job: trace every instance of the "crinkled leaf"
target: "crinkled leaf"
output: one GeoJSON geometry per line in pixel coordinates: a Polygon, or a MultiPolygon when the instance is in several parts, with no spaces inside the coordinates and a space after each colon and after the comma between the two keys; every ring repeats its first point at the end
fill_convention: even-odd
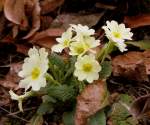
{"type": "Polygon", "coordinates": [[[150,50],[150,40],[145,40],[141,41],[133,41],[125,42],[128,44],[138,47],[142,50],[150,50]]]}
{"type": "Polygon", "coordinates": [[[101,110],[97,112],[97,113],[90,117],[88,124],[89,125],[106,125],[106,117],[104,111],[105,110],[101,110]]]}
{"type": "Polygon", "coordinates": [[[27,125],[43,125],[43,117],[40,115],[35,115],[31,118],[30,123],[25,124],[27,125]]]}
{"type": "Polygon", "coordinates": [[[112,68],[111,61],[105,61],[101,64],[102,68],[102,69],[99,74],[100,78],[99,76],[100,79],[105,79],[109,77],[110,76],[112,72],[112,68]]]}
{"type": "Polygon", "coordinates": [[[123,55],[116,56],[112,61],[113,75],[116,76],[121,76],[127,78],[131,80],[139,81],[140,82],[145,81],[149,81],[148,76],[150,73],[150,51],[141,52],[131,51],[133,52],[129,52],[123,55]]]}
{"type": "Polygon", "coordinates": [[[85,88],[77,98],[77,103],[75,117],[75,125],[86,125],[87,123],[88,118],[92,115],[96,113],[96,112],[104,107],[108,104],[108,92],[107,90],[105,81],[103,81],[99,80],[94,83],[87,85],[85,88]]]}
{"type": "Polygon", "coordinates": [[[63,85],[50,85],[52,86],[47,86],[49,87],[45,88],[48,94],[48,95],[52,97],[60,100],[63,101],[70,100],[68,99],[74,98],[76,90],[75,92],[75,90],[73,86],[63,85]]]}
{"type": "Polygon", "coordinates": [[[138,124],[137,120],[133,118],[125,106],[126,105],[128,105],[129,106],[133,100],[133,99],[132,97],[125,94],[121,94],[123,95],[120,95],[120,101],[118,102],[113,104],[112,109],[111,115],[110,117],[112,121],[112,124],[115,125],[136,125],[138,124]]]}

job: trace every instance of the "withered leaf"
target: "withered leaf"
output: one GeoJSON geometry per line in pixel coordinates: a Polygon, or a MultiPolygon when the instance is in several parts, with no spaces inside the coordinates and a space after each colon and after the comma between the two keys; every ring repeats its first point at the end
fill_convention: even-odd
{"type": "Polygon", "coordinates": [[[18,83],[20,79],[19,75],[18,77],[18,72],[21,70],[22,64],[18,63],[12,63],[14,64],[10,64],[10,69],[6,76],[5,75],[5,79],[1,79],[0,82],[0,86],[1,84],[4,88],[5,87],[9,89],[13,89],[17,90],[18,88],[18,83]]]}
{"type": "Polygon", "coordinates": [[[12,22],[18,25],[20,25],[24,27],[27,27],[28,25],[27,16],[26,18],[24,4],[24,0],[5,0],[4,9],[4,13],[7,19],[12,22]]]}
{"type": "Polygon", "coordinates": [[[40,21],[41,23],[40,18],[40,13],[41,9],[39,4],[39,0],[34,0],[34,4],[32,14],[32,28],[30,32],[24,37],[24,39],[28,39],[30,37],[38,30],[39,30],[40,26],[40,21]]]}
{"type": "Polygon", "coordinates": [[[58,15],[56,19],[52,22],[51,27],[57,27],[61,28],[66,29],[71,25],[68,24],[79,24],[86,25],[90,27],[96,25],[94,24],[98,24],[97,23],[102,16],[103,16],[104,12],[100,13],[88,14],[77,14],[73,13],[65,14],[58,15]]]}
{"type": "Polygon", "coordinates": [[[75,125],[86,125],[87,123],[87,121],[89,117],[90,116],[94,114],[99,110],[106,106],[108,102],[107,101],[108,93],[106,88],[106,84],[105,81],[98,80],[100,81],[96,81],[96,82],[91,84],[87,86],[86,87],[77,98],[76,112],[75,115],[75,125]]]}
{"type": "Polygon", "coordinates": [[[123,55],[116,56],[112,61],[113,71],[113,75],[116,76],[120,76],[125,77],[129,79],[134,80],[141,82],[144,81],[148,81],[148,76],[150,73],[150,51],[141,52],[137,52],[133,51],[134,52],[129,52],[123,55]]]}
{"type": "Polygon", "coordinates": [[[139,15],[131,17],[126,16],[124,20],[125,25],[126,24],[131,28],[135,28],[143,26],[147,26],[150,25],[150,14],[142,14],[140,15],[139,15]]]}
{"type": "Polygon", "coordinates": [[[34,44],[41,45],[39,46],[45,47],[50,49],[52,45],[54,45],[56,42],[56,37],[61,36],[61,34],[65,31],[62,29],[47,29],[47,30],[36,33],[31,39],[30,37],[30,42],[34,44]]]}
{"type": "Polygon", "coordinates": [[[1,0],[0,3],[0,13],[3,9],[3,8],[5,0],[1,0]]]}
{"type": "Polygon", "coordinates": [[[138,119],[140,119],[144,117],[145,119],[147,117],[149,120],[150,116],[150,94],[146,95],[145,95],[138,98],[133,102],[130,108],[130,111],[133,116],[138,119]]]}
{"type": "Polygon", "coordinates": [[[53,11],[64,3],[64,0],[44,0],[40,2],[41,10],[41,14],[45,14],[49,13],[53,11]]]}

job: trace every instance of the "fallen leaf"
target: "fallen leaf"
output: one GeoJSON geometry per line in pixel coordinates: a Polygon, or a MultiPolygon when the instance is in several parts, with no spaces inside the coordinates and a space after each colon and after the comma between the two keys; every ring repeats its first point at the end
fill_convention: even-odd
{"type": "Polygon", "coordinates": [[[134,52],[129,52],[123,55],[116,56],[112,61],[113,73],[114,76],[120,76],[133,80],[135,80],[140,82],[145,81],[149,81],[148,76],[150,73],[150,51],[141,52],[137,52],[133,51],[134,52]]]}
{"type": "Polygon", "coordinates": [[[56,19],[52,22],[51,27],[58,27],[63,29],[67,29],[70,25],[68,24],[79,24],[86,25],[90,27],[95,25],[104,14],[104,12],[100,13],[88,14],[84,15],[86,14],[77,14],[73,13],[65,14],[58,15],[56,19]]]}
{"type": "Polygon", "coordinates": [[[49,49],[55,44],[56,44],[56,39],[55,41],[56,37],[61,36],[61,34],[65,31],[62,29],[47,29],[47,30],[36,33],[31,39],[30,37],[30,41],[29,39],[30,43],[31,43],[39,45],[43,47],[45,47],[49,49]]]}
{"type": "Polygon", "coordinates": [[[105,4],[97,2],[95,5],[97,8],[106,9],[108,10],[112,10],[116,9],[116,6],[110,5],[105,4]]]}
{"type": "Polygon", "coordinates": [[[12,22],[18,25],[20,25],[24,27],[27,27],[28,26],[28,22],[27,18],[25,14],[24,1],[25,0],[10,0],[12,1],[8,0],[5,0],[4,9],[4,13],[7,19],[12,22]]]}
{"type": "Polygon", "coordinates": [[[41,14],[44,14],[42,15],[49,13],[53,11],[57,8],[61,6],[64,2],[64,0],[44,0],[40,2],[41,9],[41,11],[42,9],[41,14]]]}
{"type": "Polygon", "coordinates": [[[45,30],[49,28],[53,20],[54,19],[50,16],[42,16],[40,17],[41,19],[41,25],[40,29],[45,30]]]}
{"type": "Polygon", "coordinates": [[[150,14],[140,14],[142,15],[132,16],[133,17],[126,16],[124,20],[124,23],[128,25],[128,27],[133,28],[141,27],[142,26],[146,26],[150,25],[150,14]]]}
{"type": "Polygon", "coordinates": [[[2,15],[0,15],[0,39],[4,36],[3,33],[4,30],[6,25],[5,26],[6,22],[6,18],[2,15]]]}
{"type": "Polygon", "coordinates": [[[3,8],[5,0],[1,0],[0,3],[0,13],[3,9],[3,8]]]}
{"type": "Polygon", "coordinates": [[[25,124],[27,125],[43,125],[44,119],[43,121],[43,116],[39,115],[35,115],[31,118],[30,123],[25,124]]]}
{"type": "MultiPolygon", "coordinates": [[[[0,86],[0,106],[5,106],[8,105],[10,103],[10,95],[8,94],[8,90],[6,90],[7,89],[1,86],[0,86]]],[[[2,125],[4,125],[2,124],[2,125]]],[[[1,120],[0,120],[1,121],[1,120]]],[[[0,122],[1,123],[1,122],[0,122]]],[[[1,124],[0,124],[1,125],[1,124]]]]}
{"type": "Polygon", "coordinates": [[[17,49],[16,51],[25,55],[29,54],[28,53],[28,49],[29,51],[30,47],[23,44],[15,44],[15,45],[17,49]]]}
{"type": "Polygon", "coordinates": [[[39,0],[34,0],[34,4],[32,14],[32,28],[30,32],[24,37],[23,38],[23,39],[27,39],[33,35],[33,33],[34,35],[36,31],[39,30],[40,26],[40,14],[41,8],[39,4],[39,0]]]}
{"type": "Polygon", "coordinates": [[[18,88],[18,83],[20,80],[20,76],[19,78],[18,73],[21,69],[22,65],[21,63],[12,63],[14,64],[10,64],[10,69],[6,76],[5,75],[5,79],[1,79],[0,82],[0,86],[1,84],[4,88],[5,87],[9,89],[12,89],[17,90],[18,88]]]}
{"type": "Polygon", "coordinates": [[[142,119],[144,117],[145,118],[146,116],[149,120],[150,116],[150,94],[146,95],[145,95],[138,98],[134,101],[130,107],[130,111],[133,116],[138,119],[142,119]]]}
{"type": "Polygon", "coordinates": [[[77,102],[75,116],[75,125],[85,125],[87,124],[87,120],[90,116],[94,114],[99,110],[106,106],[108,104],[107,100],[108,94],[106,87],[106,85],[105,81],[100,81],[100,80],[86,86],[86,87],[77,98],[77,102]]]}

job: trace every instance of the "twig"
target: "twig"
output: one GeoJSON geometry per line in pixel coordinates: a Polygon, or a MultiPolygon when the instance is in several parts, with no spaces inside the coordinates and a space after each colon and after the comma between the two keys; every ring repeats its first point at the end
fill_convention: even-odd
{"type": "MultiPolygon", "coordinates": [[[[10,115],[12,116],[26,122],[30,122],[28,121],[27,120],[16,115],[10,115]]],[[[0,106],[0,109],[10,114],[12,113],[8,111],[0,106]]]]}

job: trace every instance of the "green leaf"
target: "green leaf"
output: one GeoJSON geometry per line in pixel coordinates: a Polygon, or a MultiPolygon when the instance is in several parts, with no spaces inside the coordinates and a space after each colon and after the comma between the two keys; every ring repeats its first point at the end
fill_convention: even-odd
{"type": "Polygon", "coordinates": [[[132,41],[131,42],[129,41],[125,43],[138,47],[142,50],[150,50],[150,40],[144,40],[140,41],[132,41]]]}
{"type": "Polygon", "coordinates": [[[44,102],[46,103],[42,103],[39,107],[37,111],[37,114],[42,115],[46,114],[47,113],[52,113],[54,109],[53,110],[53,105],[54,104],[50,103],[44,102]]]}
{"type": "Polygon", "coordinates": [[[104,111],[105,110],[101,110],[99,111],[94,115],[90,117],[88,125],[106,125],[106,117],[104,111]]]}
{"type": "Polygon", "coordinates": [[[62,70],[64,70],[65,65],[64,61],[62,57],[54,53],[52,53],[49,57],[49,61],[50,61],[52,65],[56,65],[58,67],[62,70]]]}
{"type": "Polygon", "coordinates": [[[52,85],[44,89],[48,89],[46,90],[49,96],[53,97],[62,101],[65,101],[71,98],[75,97],[75,90],[73,86],[66,85],[62,85],[56,86],[57,85],[52,85]]]}
{"type": "Polygon", "coordinates": [[[121,94],[120,97],[120,101],[116,103],[113,104],[112,109],[111,116],[110,116],[112,120],[113,125],[137,125],[138,123],[138,121],[131,116],[131,115],[125,106],[129,106],[133,100],[134,99],[130,96],[126,94],[121,94]]]}
{"type": "Polygon", "coordinates": [[[74,125],[74,117],[75,111],[70,111],[72,112],[65,112],[63,115],[63,121],[64,125],[74,125]]]}
{"type": "Polygon", "coordinates": [[[100,73],[99,72],[100,79],[104,79],[108,78],[111,74],[112,72],[112,68],[111,61],[105,61],[101,64],[102,68],[102,69],[100,73]]]}
{"type": "Polygon", "coordinates": [[[36,115],[38,114],[35,115],[31,118],[30,123],[26,124],[27,125],[43,125],[43,116],[41,115],[36,115]]]}

